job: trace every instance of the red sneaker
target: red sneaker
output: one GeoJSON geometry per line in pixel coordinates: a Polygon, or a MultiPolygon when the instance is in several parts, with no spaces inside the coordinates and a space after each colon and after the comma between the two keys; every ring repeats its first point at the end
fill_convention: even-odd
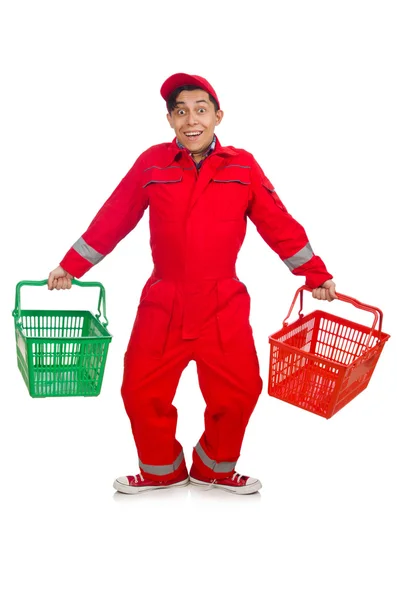
{"type": "Polygon", "coordinates": [[[202,487],[204,489],[218,488],[222,490],[241,495],[251,494],[257,492],[262,486],[261,482],[257,479],[239,474],[237,472],[233,472],[233,474],[223,478],[213,479],[203,477],[193,464],[190,471],[190,483],[193,485],[202,487]]]}
{"type": "Polygon", "coordinates": [[[119,477],[114,481],[113,486],[118,492],[129,494],[136,494],[141,492],[150,491],[158,489],[165,489],[175,487],[180,487],[188,485],[189,481],[189,477],[186,469],[183,470],[179,476],[174,479],[165,481],[155,481],[145,478],[141,473],[131,476],[123,476],[119,477]]]}

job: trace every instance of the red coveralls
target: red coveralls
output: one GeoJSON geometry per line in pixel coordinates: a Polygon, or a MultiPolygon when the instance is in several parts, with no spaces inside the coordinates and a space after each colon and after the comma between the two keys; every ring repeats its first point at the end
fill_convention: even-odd
{"type": "Polygon", "coordinates": [[[252,220],[261,236],[295,274],[306,276],[306,284],[313,288],[332,278],[321,259],[313,254],[305,230],[286,210],[258,164],[250,153],[233,147],[222,147],[217,139],[214,151],[206,158],[198,171],[187,150],[178,148],[176,140],[149,148],[142,154],[100,210],[86,231],[61,261],[61,266],[75,277],[80,277],[112,250],[138,223],[149,206],[150,238],[154,269],[143,290],[125,359],[122,393],[126,411],[130,419],[142,474],[151,480],[167,480],[175,477],[186,467],[182,447],[176,439],[177,411],[172,403],[181,374],[191,360],[196,361],[199,385],[205,401],[205,431],[193,451],[193,462],[203,476],[213,478],[226,477],[232,473],[239,456],[245,430],[262,388],[256,351],[249,321],[250,297],[244,284],[236,278],[235,263],[246,233],[247,217],[252,220]]]}

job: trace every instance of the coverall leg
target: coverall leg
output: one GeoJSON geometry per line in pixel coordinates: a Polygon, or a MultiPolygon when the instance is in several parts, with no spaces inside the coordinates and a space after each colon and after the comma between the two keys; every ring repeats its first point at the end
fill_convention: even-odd
{"type": "Polygon", "coordinates": [[[172,404],[182,372],[191,360],[196,361],[200,388],[206,404],[205,419],[205,430],[193,452],[193,460],[198,470],[206,477],[219,478],[232,473],[239,456],[246,426],[262,389],[258,362],[249,321],[249,297],[244,285],[236,280],[229,279],[222,282],[212,282],[203,286],[199,285],[179,286],[166,282],[149,285],[149,291],[140,306],[126,355],[122,394],[126,410],[131,422],[142,474],[151,479],[164,481],[175,478],[186,465],[181,445],[175,438],[178,411],[172,404]]]}
{"type": "Polygon", "coordinates": [[[206,403],[205,417],[205,430],[193,452],[193,461],[198,471],[208,478],[222,478],[232,473],[239,457],[245,431],[248,422],[262,389],[262,381],[260,377],[257,357],[255,352],[244,354],[212,354],[203,348],[196,358],[199,383],[202,394],[206,403]]]}

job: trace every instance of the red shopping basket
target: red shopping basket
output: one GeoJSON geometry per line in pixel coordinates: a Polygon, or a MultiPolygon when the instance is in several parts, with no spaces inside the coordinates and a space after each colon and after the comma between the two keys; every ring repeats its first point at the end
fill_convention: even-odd
{"type": "Polygon", "coordinates": [[[371,328],[319,310],[304,316],[302,312],[303,306],[303,290],[311,291],[309,287],[303,285],[296,293],[282,329],[269,337],[270,347],[270,357],[268,391],[270,395],[328,419],[360,393],[367,387],[385,343],[391,336],[381,331],[383,315],[380,309],[362,303],[348,296],[338,293],[337,298],[358,308],[374,314],[374,321],[371,328]],[[295,305],[298,295],[300,295],[300,308],[298,320],[288,325],[287,321],[295,305]]]}

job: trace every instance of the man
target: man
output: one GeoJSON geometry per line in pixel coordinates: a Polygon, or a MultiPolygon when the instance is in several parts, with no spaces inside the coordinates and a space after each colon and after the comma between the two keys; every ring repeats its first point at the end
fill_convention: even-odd
{"type": "Polygon", "coordinates": [[[148,207],[154,270],[143,289],[133,329],[125,357],[122,395],[139,456],[140,474],[116,479],[113,486],[120,492],[133,494],[144,491],[192,484],[206,488],[211,486],[239,494],[250,494],[262,488],[257,479],[238,474],[235,470],[247,424],[262,390],[257,356],[249,320],[250,300],[246,287],[236,276],[236,259],[246,233],[247,217],[252,220],[261,236],[295,275],[303,275],[315,298],[332,301],[336,296],[335,285],[322,260],[314,255],[304,229],[287,211],[253,156],[244,150],[222,146],[213,133],[224,117],[217,94],[208,81],[198,76],[179,73],[168,78],[161,87],[161,94],[167,103],[167,119],[176,136],[172,142],[153,146],[142,154],[100,210],[86,231],[49,276],[48,289],[70,289],[72,277],[80,277],[112,251],[118,242],[132,231],[148,207]],[[182,447],[176,439],[177,411],[172,403],[181,374],[191,360],[196,362],[200,388],[206,403],[204,432],[193,451],[193,464],[188,475],[182,447]]]}

